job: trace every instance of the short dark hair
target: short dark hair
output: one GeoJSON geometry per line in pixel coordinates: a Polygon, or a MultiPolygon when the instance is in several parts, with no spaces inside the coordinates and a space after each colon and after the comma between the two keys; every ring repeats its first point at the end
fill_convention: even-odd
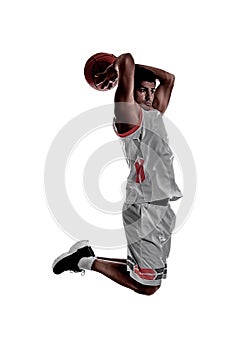
{"type": "Polygon", "coordinates": [[[152,82],[156,83],[156,78],[155,74],[151,71],[145,68],[137,66],[135,66],[134,83],[134,85],[135,89],[140,87],[142,81],[145,81],[152,82]]]}

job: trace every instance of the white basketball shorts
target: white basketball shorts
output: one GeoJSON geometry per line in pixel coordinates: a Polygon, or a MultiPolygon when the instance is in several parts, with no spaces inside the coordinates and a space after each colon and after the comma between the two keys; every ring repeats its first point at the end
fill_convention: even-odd
{"type": "Polygon", "coordinates": [[[127,268],[132,278],[137,281],[145,285],[157,286],[161,285],[162,279],[166,278],[167,269],[167,265],[166,261],[169,255],[171,243],[171,235],[175,226],[175,221],[176,217],[167,200],[164,206],[150,203],[140,203],[128,204],[124,203],[123,208],[123,221],[128,245],[127,254],[127,268]]]}

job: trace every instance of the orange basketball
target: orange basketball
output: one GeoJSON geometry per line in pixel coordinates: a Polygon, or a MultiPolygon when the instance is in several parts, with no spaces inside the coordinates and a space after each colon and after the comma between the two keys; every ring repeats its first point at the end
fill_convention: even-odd
{"type": "MultiPolygon", "coordinates": [[[[105,91],[109,90],[107,87],[103,89],[100,88],[100,86],[96,86],[95,81],[95,76],[97,73],[101,73],[105,71],[107,67],[111,65],[114,61],[116,57],[112,54],[104,53],[96,53],[88,59],[85,65],[84,70],[85,79],[91,87],[100,91],[105,91]]],[[[113,86],[113,87],[117,84],[117,80],[113,86]]]]}

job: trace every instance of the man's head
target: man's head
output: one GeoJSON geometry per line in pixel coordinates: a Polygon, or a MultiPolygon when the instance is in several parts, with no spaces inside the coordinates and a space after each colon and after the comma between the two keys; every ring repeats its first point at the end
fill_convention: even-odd
{"type": "Polygon", "coordinates": [[[143,108],[148,110],[152,108],[152,103],[154,98],[154,94],[156,85],[156,78],[154,73],[147,69],[140,67],[136,66],[135,70],[134,83],[134,98],[137,103],[140,104],[143,108]]]}

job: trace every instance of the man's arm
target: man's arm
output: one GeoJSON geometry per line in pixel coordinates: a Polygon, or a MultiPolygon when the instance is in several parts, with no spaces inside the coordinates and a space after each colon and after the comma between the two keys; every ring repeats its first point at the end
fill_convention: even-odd
{"type": "Polygon", "coordinates": [[[117,57],[112,65],[108,67],[104,73],[97,75],[97,84],[103,88],[106,86],[111,87],[115,79],[118,77],[118,86],[116,91],[114,100],[115,102],[115,108],[116,124],[118,128],[118,131],[122,133],[130,130],[134,127],[139,124],[140,107],[138,105],[134,100],[134,77],[135,65],[134,60],[131,54],[127,53],[117,57]]]}
{"type": "Polygon", "coordinates": [[[153,102],[153,108],[157,109],[158,110],[163,114],[167,108],[168,106],[172,91],[174,85],[175,77],[174,75],[165,71],[164,70],[148,66],[138,64],[137,66],[145,68],[153,72],[160,83],[155,92],[155,94],[153,102]]]}

